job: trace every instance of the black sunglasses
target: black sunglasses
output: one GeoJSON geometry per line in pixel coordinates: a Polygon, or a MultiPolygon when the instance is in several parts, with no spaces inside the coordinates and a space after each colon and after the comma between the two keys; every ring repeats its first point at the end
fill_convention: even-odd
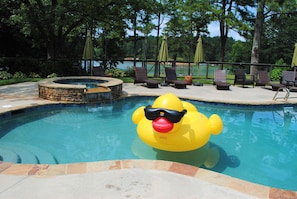
{"type": "Polygon", "coordinates": [[[151,105],[149,105],[145,107],[144,112],[145,110],[145,115],[148,120],[154,120],[159,117],[163,117],[167,118],[170,122],[175,123],[179,122],[184,115],[187,111],[186,109],[180,112],[178,111],[165,109],[159,108],[152,108],[151,105]]]}

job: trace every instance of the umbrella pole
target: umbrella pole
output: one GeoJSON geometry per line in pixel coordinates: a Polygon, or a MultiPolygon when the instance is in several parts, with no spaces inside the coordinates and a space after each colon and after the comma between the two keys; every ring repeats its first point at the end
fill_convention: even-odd
{"type": "Polygon", "coordinates": [[[297,83],[296,80],[296,66],[294,66],[294,73],[293,77],[294,85],[297,83]]]}
{"type": "Polygon", "coordinates": [[[93,71],[92,60],[90,60],[90,75],[92,76],[93,75],[93,71]]]}

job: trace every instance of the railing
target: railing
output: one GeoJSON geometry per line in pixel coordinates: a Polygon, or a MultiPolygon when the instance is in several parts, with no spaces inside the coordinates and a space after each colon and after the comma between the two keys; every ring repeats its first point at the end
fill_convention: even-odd
{"type": "MultiPolygon", "coordinates": [[[[257,66],[258,70],[264,70],[270,72],[272,71],[274,67],[280,67],[285,69],[283,70],[287,70],[291,68],[291,66],[287,65],[268,64],[264,63],[253,64],[249,63],[235,62],[228,62],[208,61],[202,62],[198,64],[194,64],[193,62],[185,61],[169,61],[165,63],[164,62],[160,63],[155,60],[111,60],[118,62],[117,68],[125,70],[131,69],[135,66],[140,67],[146,67],[150,75],[154,75],[155,68],[158,64],[160,70],[159,75],[161,76],[165,74],[164,67],[176,67],[178,75],[182,76],[191,75],[195,76],[208,78],[213,75],[214,71],[219,68],[227,70],[227,74],[233,74],[233,70],[237,68],[242,68],[246,69],[246,73],[250,73],[250,65],[257,66]]],[[[99,66],[103,60],[94,60],[94,66],[99,66]]]]}
{"type": "MultiPolygon", "coordinates": [[[[98,66],[105,62],[109,63],[105,66],[109,66],[108,64],[116,62],[117,68],[125,70],[131,69],[135,66],[140,67],[146,67],[150,75],[154,75],[155,67],[159,67],[160,71],[158,75],[163,77],[165,74],[164,67],[177,67],[177,74],[181,76],[191,75],[203,78],[209,78],[213,76],[213,71],[219,68],[225,69],[227,72],[227,74],[233,74],[234,69],[239,68],[245,68],[248,74],[250,70],[251,63],[235,62],[229,62],[207,61],[197,64],[195,64],[191,61],[178,61],[180,60],[173,61],[171,60],[165,63],[160,63],[156,60],[133,60],[133,58],[129,59],[115,59],[111,60],[93,59],[92,61],[88,60],[74,59],[63,59],[51,60],[28,58],[20,58],[16,57],[12,58],[6,57],[2,57],[2,61],[0,63],[0,70],[6,70],[9,68],[13,69],[15,67],[14,71],[31,72],[41,72],[36,70],[44,70],[44,67],[49,67],[49,69],[54,68],[50,71],[56,72],[55,70],[57,68],[62,71],[61,74],[68,74],[71,66],[78,69],[78,71],[85,71],[85,75],[86,74],[90,73],[90,66],[98,66]],[[62,63],[60,68],[55,65],[62,63]],[[44,64],[49,61],[51,63],[44,64]],[[7,59],[6,63],[4,61],[7,59]]],[[[280,65],[265,63],[260,63],[258,64],[252,64],[257,66],[259,70],[264,70],[270,72],[272,71],[274,67],[280,67],[284,70],[288,70],[292,68],[288,65],[280,65]]]]}

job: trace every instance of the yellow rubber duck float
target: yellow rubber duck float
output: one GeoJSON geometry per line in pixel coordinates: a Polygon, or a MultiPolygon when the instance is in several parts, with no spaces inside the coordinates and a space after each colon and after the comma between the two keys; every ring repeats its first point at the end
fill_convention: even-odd
{"type": "Polygon", "coordinates": [[[203,147],[207,143],[210,138],[211,134],[217,135],[223,130],[223,124],[221,119],[218,115],[214,114],[208,118],[203,114],[199,112],[194,105],[185,101],[181,101],[175,94],[170,93],[159,96],[152,105],[144,106],[140,107],[136,110],[134,112],[132,116],[132,120],[137,126],[137,132],[140,139],[145,143],[150,146],[161,150],[177,152],[190,151],[203,147]]]}

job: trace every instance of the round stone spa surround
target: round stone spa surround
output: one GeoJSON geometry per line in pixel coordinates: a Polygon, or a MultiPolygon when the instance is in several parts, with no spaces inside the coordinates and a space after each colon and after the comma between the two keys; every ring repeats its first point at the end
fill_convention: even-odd
{"type": "Polygon", "coordinates": [[[122,94],[122,89],[123,81],[119,79],[106,77],[81,76],[75,77],[60,77],[47,79],[40,81],[38,85],[39,89],[39,97],[45,99],[55,101],[76,102],[80,103],[95,102],[101,102],[113,100],[119,98],[122,94]],[[97,88],[89,88],[85,85],[68,84],[56,83],[62,80],[62,81],[69,80],[73,81],[78,80],[78,81],[85,80],[103,81],[103,83],[99,83],[97,88]]]}

